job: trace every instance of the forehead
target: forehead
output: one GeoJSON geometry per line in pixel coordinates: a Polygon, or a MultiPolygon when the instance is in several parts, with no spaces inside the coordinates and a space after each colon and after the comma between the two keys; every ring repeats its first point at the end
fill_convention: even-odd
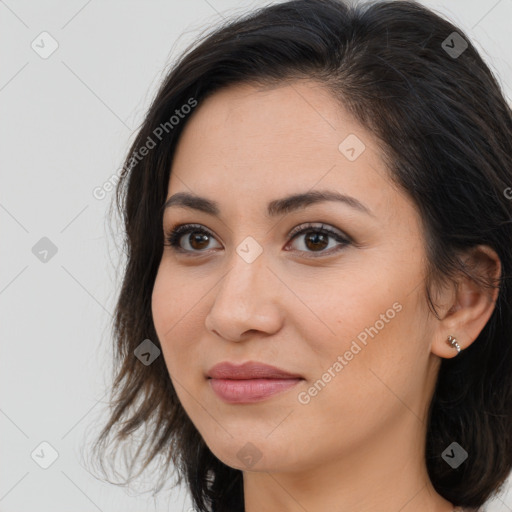
{"type": "Polygon", "coordinates": [[[261,87],[245,84],[231,86],[215,93],[198,106],[185,128],[178,146],[175,161],[179,160],[182,152],[186,152],[188,161],[194,156],[188,150],[194,147],[193,152],[198,159],[204,158],[206,153],[213,153],[217,156],[231,159],[242,158],[264,163],[268,160],[275,161],[276,156],[281,162],[315,158],[314,151],[322,149],[323,156],[336,155],[340,138],[344,131],[359,131],[362,138],[367,138],[362,129],[345,113],[322,85],[314,82],[298,82],[271,87],[261,87]]]}
{"type": "Polygon", "coordinates": [[[318,188],[334,190],[372,202],[374,207],[388,204],[396,192],[391,184],[374,136],[353,119],[321,83],[310,81],[301,81],[269,87],[246,84],[230,86],[213,94],[198,106],[184,128],[175,152],[169,185],[168,196],[181,191],[219,199],[219,201],[244,203],[248,206],[258,200],[265,204],[277,197],[318,188]],[[356,158],[346,150],[354,148],[356,158]]]}

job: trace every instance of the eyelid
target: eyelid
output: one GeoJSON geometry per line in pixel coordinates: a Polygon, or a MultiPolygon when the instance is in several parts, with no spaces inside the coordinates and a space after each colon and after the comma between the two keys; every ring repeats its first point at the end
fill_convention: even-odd
{"type": "Polygon", "coordinates": [[[293,239],[297,234],[301,234],[309,229],[312,231],[315,230],[328,232],[331,236],[335,237],[337,236],[343,239],[347,242],[353,242],[350,236],[345,233],[345,232],[333,227],[329,224],[322,222],[309,222],[298,225],[294,228],[287,236],[293,239]]]}
{"type": "Polygon", "coordinates": [[[334,239],[337,243],[337,245],[327,250],[317,251],[292,250],[291,252],[302,254],[305,259],[315,259],[328,258],[336,255],[342,251],[348,246],[355,245],[350,237],[340,230],[322,222],[307,222],[309,223],[302,224],[293,229],[288,236],[289,236],[290,240],[285,247],[287,247],[292,244],[295,239],[309,232],[317,232],[325,234],[329,238],[334,239]]]}
{"type": "Polygon", "coordinates": [[[178,223],[171,226],[168,230],[164,230],[164,245],[169,245],[174,251],[189,255],[207,254],[209,250],[199,251],[191,251],[180,247],[178,241],[186,234],[192,232],[201,232],[218,241],[216,235],[202,224],[192,223],[178,223]]]}
{"type": "MultiPolygon", "coordinates": [[[[288,241],[285,247],[287,247],[299,236],[305,234],[310,231],[322,232],[339,243],[337,248],[331,248],[327,251],[309,251],[297,250],[291,251],[306,254],[308,258],[318,258],[323,256],[327,257],[342,250],[345,246],[354,244],[352,238],[344,232],[328,224],[319,221],[303,223],[292,229],[287,235],[288,241]]],[[[198,256],[211,253],[211,249],[194,251],[182,248],[179,244],[180,239],[188,233],[195,232],[201,232],[214,239],[218,242],[216,235],[210,230],[201,224],[193,223],[178,224],[173,225],[173,226],[164,232],[165,241],[163,245],[168,245],[175,251],[188,256],[198,256]]]]}

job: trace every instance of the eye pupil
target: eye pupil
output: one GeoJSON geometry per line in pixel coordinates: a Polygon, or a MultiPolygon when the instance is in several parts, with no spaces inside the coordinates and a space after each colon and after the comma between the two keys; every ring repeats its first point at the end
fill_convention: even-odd
{"type": "Polygon", "coordinates": [[[306,241],[305,239],[306,246],[311,249],[321,249],[325,248],[328,244],[327,236],[325,234],[312,232],[310,235],[306,236],[306,241]],[[310,247],[309,244],[310,240],[313,244],[313,247],[310,247]],[[320,242],[318,241],[321,240],[320,242]]]}
{"type": "MultiPolygon", "coordinates": [[[[292,241],[299,239],[303,248],[298,251],[305,254],[319,253],[314,256],[320,256],[330,254],[339,251],[351,243],[348,239],[341,234],[322,225],[318,228],[312,225],[308,225],[307,227],[299,226],[293,231],[289,235],[292,241]],[[324,249],[329,246],[330,239],[338,241],[338,248],[329,252],[325,252],[324,249]]],[[[183,224],[174,227],[170,232],[166,233],[166,245],[170,245],[171,249],[181,254],[184,253],[199,255],[201,253],[208,254],[211,252],[208,247],[211,241],[217,238],[199,225],[183,224]]],[[[290,248],[287,244],[286,249],[290,248]]]]}
{"type": "Polygon", "coordinates": [[[190,234],[189,239],[191,245],[194,249],[198,250],[202,249],[207,246],[209,241],[208,239],[208,235],[204,234],[195,234],[197,235],[190,234]],[[198,246],[195,246],[197,242],[198,246]]]}

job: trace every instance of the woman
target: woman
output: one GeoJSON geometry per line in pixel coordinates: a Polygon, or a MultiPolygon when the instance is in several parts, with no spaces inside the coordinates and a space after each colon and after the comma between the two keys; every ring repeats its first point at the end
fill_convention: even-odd
{"type": "Polygon", "coordinates": [[[479,509],[501,486],[512,469],[512,443],[511,256],[512,114],[496,81],[464,32],[416,2],[381,2],[350,7],[337,0],[296,0],[266,7],[216,29],[184,54],[162,84],[130,151],[118,190],[118,206],[125,220],[127,261],[115,319],[118,372],[113,391],[111,417],[95,447],[105,451],[112,435],[116,444],[144,431],[131,467],[163,458],[162,483],[173,465],[187,484],[197,511],[315,511],[444,512],[479,509]]]}

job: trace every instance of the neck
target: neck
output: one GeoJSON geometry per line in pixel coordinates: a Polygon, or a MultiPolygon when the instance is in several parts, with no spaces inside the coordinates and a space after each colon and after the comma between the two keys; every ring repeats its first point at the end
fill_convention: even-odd
{"type": "Polygon", "coordinates": [[[454,506],[437,493],[431,484],[424,462],[424,428],[418,429],[418,418],[412,414],[405,414],[400,425],[395,424],[373,436],[372,442],[365,441],[364,445],[351,448],[350,452],[332,453],[318,464],[286,472],[244,472],[244,488],[245,512],[317,512],[329,510],[340,512],[410,512],[453,512],[454,506]]]}

